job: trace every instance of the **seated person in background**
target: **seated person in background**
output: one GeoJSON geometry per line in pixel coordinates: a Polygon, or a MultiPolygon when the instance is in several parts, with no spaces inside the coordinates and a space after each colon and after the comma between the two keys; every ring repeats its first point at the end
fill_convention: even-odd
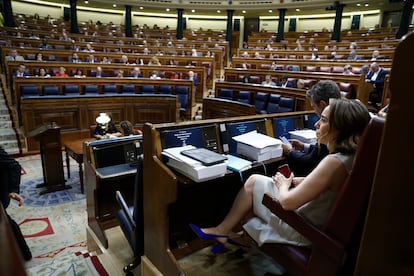
{"type": "MultiPolygon", "coordinates": [[[[298,140],[294,139],[289,139],[290,144],[282,144],[283,154],[286,158],[291,169],[295,174],[297,176],[305,176],[311,172],[328,153],[327,147],[323,144],[305,144],[298,140]]],[[[342,97],[338,85],[333,81],[327,80],[320,81],[307,91],[306,96],[309,101],[311,106],[316,114],[320,117],[322,112],[328,104],[331,98],[338,99],[342,97]]]]}
{"type": "Polygon", "coordinates": [[[265,79],[261,84],[263,86],[276,86],[276,84],[272,79],[271,75],[267,75],[266,74],[265,79]]]}
{"type": "Polygon", "coordinates": [[[67,75],[65,67],[60,67],[59,70],[55,75],[55,77],[68,77],[68,73],[67,75]]]}
{"type": "Polygon", "coordinates": [[[37,52],[39,53],[36,53],[35,57],[35,61],[42,62],[46,60],[43,60],[43,54],[41,52],[37,52]]]}
{"type": "Polygon", "coordinates": [[[152,73],[151,71],[150,79],[161,79],[160,75],[159,77],[159,72],[155,71],[153,71],[152,73]]]}
{"type": "Polygon", "coordinates": [[[311,246],[311,242],[305,238],[285,222],[270,212],[262,203],[263,193],[269,193],[280,202],[284,210],[295,210],[315,225],[320,225],[324,224],[338,194],[346,180],[351,170],[359,139],[371,119],[368,110],[360,101],[344,99],[332,99],[322,113],[321,118],[316,124],[318,143],[327,145],[329,153],[307,177],[297,177],[292,173],[288,178],[278,172],[272,177],[254,174],[249,177],[236,197],[232,207],[222,222],[215,227],[201,229],[193,223],[189,225],[200,238],[217,242],[213,249],[213,253],[217,253],[223,248],[225,243],[232,238],[227,235],[245,219],[248,214],[254,215],[242,227],[256,242],[260,246],[264,243],[277,243],[292,244],[302,246],[311,246]]]}
{"type": "Polygon", "coordinates": [[[243,76],[242,81],[244,83],[250,83],[251,81],[250,76],[251,75],[247,74],[243,76]]]}
{"type": "Polygon", "coordinates": [[[134,129],[134,128],[131,122],[127,120],[123,120],[125,121],[121,121],[120,124],[121,132],[123,136],[135,135],[139,135],[143,133],[141,132],[143,131],[134,129]]]}
{"type": "Polygon", "coordinates": [[[379,59],[381,59],[380,56],[380,52],[378,50],[374,50],[372,53],[371,61],[375,61],[379,59]]]}
{"type": "Polygon", "coordinates": [[[116,76],[115,77],[119,78],[123,78],[124,76],[124,71],[123,70],[119,70],[116,72],[116,76]]]}
{"type": "Polygon", "coordinates": [[[82,70],[81,69],[77,69],[73,77],[78,78],[84,78],[87,76],[85,75],[84,75],[82,70]]]}
{"type": "Polygon", "coordinates": [[[36,77],[40,77],[49,78],[50,76],[50,75],[45,68],[39,68],[38,73],[37,75],[36,73],[36,77]]]}
{"type": "Polygon", "coordinates": [[[89,63],[98,63],[98,61],[96,57],[95,58],[94,54],[89,54],[87,58],[86,57],[86,62],[89,63]]]}
{"type": "Polygon", "coordinates": [[[91,77],[96,77],[98,78],[105,77],[105,75],[103,71],[101,66],[99,66],[95,69],[97,70],[91,71],[91,77]]]}
{"type": "Polygon", "coordinates": [[[370,92],[369,97],[368,103],[374,106],[377,106],[381,104],[382,97],[385,80],[386,75],[389,73],[387,70],[381,68],[377,62],[373,62],[370,67],[370,70],[366,76],[365,80],[367,83],[371,83],[373,86],[373,90],[370,92]]]}
{"type": "Polygon", "coordinates": [[[298,79],[296,84],[296,88],[301,89],[306,89],[305,86],[305,81],[302,79],[298,79]]]}
{"type": "Polygon", "coordinates": [[[346,64],[344,67],[344,69],[343,74],[346,75],[354,75],[352,71],[352,66],[350,64],[346,64]]]}
{"type": "Polygon", "coordinates": [[[161,66],[161,64],[156,56],[153,56],[148,63],[148,65],[153,66],[161,66]]]}
{"type": "Polygon", "coordinates": [[[69,62],[76,63],[81,63],[82,61],[80,57],[79,59],[78,53],[74,52],[73,54],[72,52],[72,56],[69,58],[69,62]]]}
{"type": "Polygon", "coordinates": [[[137,78],[141,78],[144,76],[141,73],[140,68],[138,67],[134,67],[134,68],[131,73],[130,76],[130,77],[137,78]]]}
{"type": "Polygon", "coordinates": [[[198,79],[195,75],[194,71],[192,71],[190,70],[185,78],[185,79],[190,80],[192,80],[194,84],[194,86],[197,86],[198,84],[198,79]]]}
{"type": "Polygon", "coordinates": [[[24,57],[18,54],[17,50],[15,49],[11,49],[9,52],[9,53],[5,58],[6,61],[25,61],[24,57]]]}
{"type": "Polygon", "coordinates": [[[278,86],[283,87],[289,87],[293,88],[294,86],[294,84],[292,82],[288,81],[288,77],[287,75],[283,75],[281,78],[281,80],[278,84],[278,86]]]}
{"type": "Polygon", "coordinates": [[[107,124],[107,128],[103,125],[98,123],[95,129],[94,136],[95,138],[100,139],[109,138],[113,138],[122,136],[122,134],[120,131],[112,121],[112,120],[107,124]]]}
{"type": "Polygon", "coordinates": [[[25,77],[29,76],[29,74],[26,70],[26,66],[24,64],[20,64],[18,68],[13,72],[13,77],[25,77]]]}

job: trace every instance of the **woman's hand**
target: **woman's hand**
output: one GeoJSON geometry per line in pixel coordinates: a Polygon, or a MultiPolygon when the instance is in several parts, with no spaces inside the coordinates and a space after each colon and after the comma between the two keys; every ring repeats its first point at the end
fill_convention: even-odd
{"type": "Polygon", "coordinates": [[[24,202],[24,201],[23,197],[18,194],[13,192],[14,193],[10,193],[8,194],[9,198],[13,199],[17,201],[18,201],[19,206],[22,206],[24,202]]]}
{"type": "Polygon", "coordinates": [[[288,190],[291,185],[294,178],[294,176],[292,172],[288,178],[287,178],[282,174],[279,172],[278,172],[272,177],[273,181],[279,190],[280,190],[285,187],[286,187],[288,190]]]}

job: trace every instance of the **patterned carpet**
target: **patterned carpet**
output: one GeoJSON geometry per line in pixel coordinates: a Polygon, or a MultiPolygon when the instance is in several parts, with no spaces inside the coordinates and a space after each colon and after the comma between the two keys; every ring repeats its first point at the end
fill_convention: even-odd
{"type": "Polygon", "coordinates": [[[36,185],[43,182],[40,157],[39,155],[17,158],[22,167],[22,179],[19,193],[26,199],[24,205],[19,207],[15,202],[11,203],[6,212],[19,224],[34,258],[25,264],[27,273],[31,275],[104,275],[106,271],[101,266],[98,258],[87,252],[86,241],[86,226],[87,220],[85,195],[80,193],[78,170],[76,162],[71,162],[71,178],[67,179],[67,184],[72,186],[71,189],[40,195],[36,185]]]}

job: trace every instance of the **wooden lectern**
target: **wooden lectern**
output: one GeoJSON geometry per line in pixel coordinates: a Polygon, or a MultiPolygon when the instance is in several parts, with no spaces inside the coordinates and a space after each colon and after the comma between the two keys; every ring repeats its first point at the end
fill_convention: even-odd
{"type": "Polygon", "coordinates": [[[28,136],[33,138],[40,143],[40,151],[44,183],[37,185],[37,187],[44,187],[47,188],[39,193],[41,195],[47,193],[61,190],[71,188],[71,187],[65,184],[63,165],[62,150],[60,136],[60,127],[53,123],[40,126],[32,130],[28,134],[28,136]]]}

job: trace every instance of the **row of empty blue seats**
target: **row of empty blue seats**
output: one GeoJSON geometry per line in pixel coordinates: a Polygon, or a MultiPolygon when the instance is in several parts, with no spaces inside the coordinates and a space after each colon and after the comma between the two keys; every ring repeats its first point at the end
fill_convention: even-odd
{"type": "Polygon", "coordinates": [[[232,89],[220,89],[218,97],[230,100],[237,100],[237,101],[249,104],[254,104],[256,108],[256,111],[258,114],[263,113],[274,113],[291,112],[295,110],[295,102],[294,98],[288,97],[284,97],[278,94],[273,94],[258,92],[253,101],[253,93],[249,91],[239,91],[237,99],[232,95],[234,94],[232,89]]]}
{"type": "Polygon", "coordinates": [[[80,94],[108,94],[112,93],[116,94],[121,93],[129,93],[133,94],[137,93],[148,94],[153,94],[157,93],[162,94],[177,94],[188,93],[189,88],[185,86],[179,86],[175,87],[170,85],[159,85],[157,88],[153,85],[143,85],[137,86],[133,84],[123,84],[121,85],[111,84],[99,86],[94,84],[88,84],[80,86],[76,84],[68,84],[62,86],[62,90],[61,92],[59,86],[55,85],[46,85],[41,87],[34,85],[21,86],[20,93],[22,97],[28,96],[49,95],[57,95],[80,94]]]}
{"type": "Polygon", "coordinates": [[[159,85],[158,90],[152,85],[135,86],[134,84],[112,85],[102,85],[102,92],[99,91],[99,86],[91,84],[81,86],[74,84],[62,85],[62,91],[59,90],[59,86],[55,85],[44,85],[40,90],[39,86],[31,85],[21,86],[20,91],[20,96],[24,98],[26,97],[41,96],[55,96],[66,95],[70,96],[87,95],[94,95],[105,94],[109,95],[122,94],[143,94],[150,95],[154,94],[165,95],[176,95],[180,104],[180,113],[183,117],[190,105],[189,100],[189,87],[185,86],[178,86],[174,87],[169,85],[159,85]]]}

